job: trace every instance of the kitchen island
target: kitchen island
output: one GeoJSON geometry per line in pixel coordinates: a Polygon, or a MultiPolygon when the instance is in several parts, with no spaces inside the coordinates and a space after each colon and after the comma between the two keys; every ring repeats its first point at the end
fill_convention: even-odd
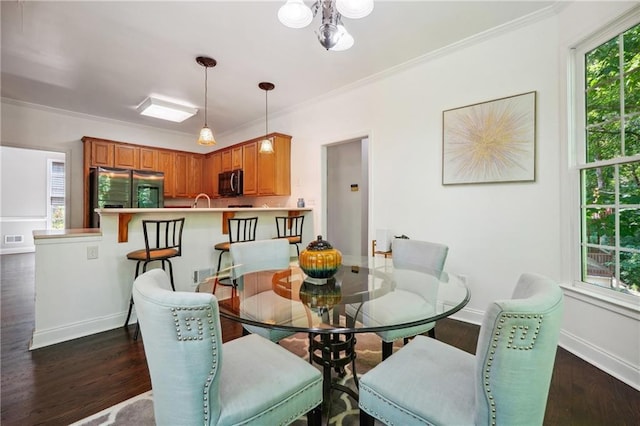
{"type": "MultiPolygon", "coordinates": [[[[127,253],[145,247],[141,221],[145,219],[164,219],[185,217],[182,256],[172,259],[176,291],[195,291],[198,285],[209,272],[216,270],[218,253],[213,247],[216,243],[228,240],[225,223],[227,217],[258,217],[256,239],[269,239],[276,236],[275,216],[305,215],[303,246],[314,239],[315,234],[312,208],[283,207],[266,208],[204,208],[96,209],[101,216],[99,229],[52,231],[34,231],[35,255],[35,325],[30,350],[123,326],[128,309],[136,263],[126,258],[127,253]]],[[[217,296],[224,299],[230,293],[228,287],[218,287],[217,296]]],[[[222,270],[230,265],[229,256],[223,256],[222,270]]],[[[159,267],[160,262],[150,264],[150,268],[159,267]]],[[[135,309],[130,322],[136,322],[135,309]]],[[[296,254],[295,247],[291,246],[292,257],[296,254]]]]}

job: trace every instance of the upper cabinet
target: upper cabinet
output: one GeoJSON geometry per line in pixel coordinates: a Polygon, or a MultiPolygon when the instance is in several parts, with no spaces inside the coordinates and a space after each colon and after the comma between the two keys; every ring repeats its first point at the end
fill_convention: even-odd
{"type": "Polygon", "coordinates": [[[247,196],[253,195],[257,195],[257,167],[258,141],[247,143],[242,146],[243,158],[243,194],[247,196]]]}
{"type": "Polygon", "coordinates": [[[290,178],[290,148],[291,136],[275,133],[268,136],[273,140],[274,153],[270,154],[262,154],[258,152],[257,159],[257,169],[258,195],[264,196],[269,195],[290,195],[291,191],[290,178]]]}
{"type": "Polygon", "coordinates": [[[175,152],[170,151],[166,150],[158,150],[158,166],[157,170],[164,173],[164,198],[170,198],[174,197],[175,189],[175,152]]]}
{"type": "Polygon", "coordinates": [[[158,150],[151,148],[145,148],[141,147],[139,157],[139,170],[146,170],[155,171],[159,170],[158,167],[158,150]]]}
{"type": "Polygon", "coordinates": [[[233,170],[232,163],[232,149],[228,148],[226,149],[221,150],[222,163],[222,167],[221,171],[225,172],[233,170]]]}
{"type": "Polygon", "coordinates": [[[113,150],[114,148],[114,167],[130,169],[139,169],[139,162],[140,148],[129,145],[125,145],[115,144],[113,150]]]}

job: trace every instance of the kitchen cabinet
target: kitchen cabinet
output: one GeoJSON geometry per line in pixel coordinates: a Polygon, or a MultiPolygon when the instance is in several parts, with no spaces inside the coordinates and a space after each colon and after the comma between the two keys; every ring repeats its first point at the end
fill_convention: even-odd
{"type": "Polygon", "coordinates": [[[291,191],[290,184],[290,145],[291,137],[286,135],[276,133],[272,133],[267,136],[273,139],[274,153],[270,154],[257,153],[257,169],[258,195],[290,195],[291,191]]]}
{"type": "Polygon", "coordinates": [[[90,165],[92,167],[113,167],[114,163],[114,144],[109,141],[104,141],[87,138],[85,142],[85,149],[88,142],[90,145],[90,150],[91,154],[90,165]]]}
{"type": "Polygon", "coordinates": [[[175,155],[174,168],[175,166],[174,175],[174,197],[179,198],[186,198],[190,196],[189,190],[188,179],[189,158],[190,158],[189,154],[182,152],[176,152],[175,155]]]}
{"type": "Polygon", "coordinates": [[[257,167],[258,141],[253,142],[242,145],[243,159],[243,195],[257,195],[257,167]]]}
{"type": "Polygon", "coordinates": [[[231,168],[233,170],[239,169],[243,169],[243,146],[235,146],[231,148],[232,153],[231,158],[232,163],[231,168]]]}
{"type": "Polygon", "coordinates": [[[142,146],[139,150],[139,169],[141,170],[158,171],[158,150],[151,148],[142,148],[142,146]]]}
{"type": "Polygon", "coordinates": [[[188,157],[187,180],[188,182],[188,196],[195,198],[199,194],[203,192],[202,187],[203,163],[203,156],[199,154],[190,154],[188,157]]]}
{"type": "Polygon", "coordinates": [[[222,171],[224,172],[233,170],[232,163],[232,149],[230,148],[225,148],[227,149],[223,149],[221,153],[222,157],[222,171]]]}
{"type": "Polygon", "coordinates": [[[139,160],[140,148],[133,146],[129,145],[113,144],[114,154],[114,167],[120,168],[131,169],[139,169],[139,160]]]}
{"type": "Polygon", "coordinates": [[[175,153],[171,151],[167,150],[158,150],[158,171],[164,172],[164,194],[165,198],[170,198],[174,197],[175,187],[175,153]]]}
{"type": "Polygon", "coordinates": [[[202,175],[202,191],[212,197],[216,197],[218,194],[218,174],[221,169],[221,154],[216,152],[205,155],[203,160],[202,175]]]}

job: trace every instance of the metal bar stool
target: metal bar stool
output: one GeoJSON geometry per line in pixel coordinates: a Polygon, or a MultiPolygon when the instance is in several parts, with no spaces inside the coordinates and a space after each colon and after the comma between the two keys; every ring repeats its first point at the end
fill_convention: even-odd
{"type": "MultiPolygon", "coordinates": [[[[142,220],[145,248],[133,251],[127,254],[127,259],[137,261],[134,279],[141,275],[140,266],[142,266],[142,273],[146,272],[148,264],[155,261],[160,261],[164,271],[165,269],[165,262],[169,267],[169,276],[172,289],[175,290],[172,264],[170,258],[181,256],[182,248],[182,235],[185,218],[162,220],[142,220]]],[[[133,306],[133,297],[131,297],[127,317],[124,326],[128,326],[133,306]]],[[[134,340],[138,340],[139,326],[137,322],[134,336],[134,340]]]]}
{"type": "Polygon", "coordinates": [[[259,217],[252,217],[248,218],[227,218],[228,228],[228,241],[218,243],[214,245],[215,250],[220,251],[213,289],[213,293],[214,295],[218,284],[228,286],[232,286],[232,298],[235,294],[236,288],[235,280],[226,283],[219,280],[219,275],[223,254],[228,253],[231,245],[238,242],[255,241],[255,236],[258,218],[259,217]]]}
{"type": "Polygon", "coordinates": [[[302,241],[302,235],[304,220],[304,216],[285,216],[281,217],[276,217],[277,238],[287,239],[291,245],[295,245],[298,257],[300,253],[299,249],[299,245],[302,241]]]}

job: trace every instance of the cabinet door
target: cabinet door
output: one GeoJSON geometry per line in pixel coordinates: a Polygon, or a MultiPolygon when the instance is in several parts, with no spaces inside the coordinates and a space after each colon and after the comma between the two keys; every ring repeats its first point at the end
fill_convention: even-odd
{"type": "Polygon", "coordinates": [[[189,197],[195,197],[202,192],[202,178],[203,156],[200,154],[189,154],[189,159],[187,171],[188,187],[189,197]]]}
{"type": "Polygon", "coordinates": [[[232,165],[232,150],[230,149],[226,149],[222,151],[222,171],[229,171],[233,170],[232,165]]]}
{"type": "Polygon", "coordinates": [[[243,149],[242,145],[237,147],[233,147],[232,150],[232,170],[238,169],[242,169],[243,167],[243,149]]]}
{"type": "Polygon", "coordinates": [[[274,148],[274,153],[270,154],[257,154],[258,174],[258,195],[290,195],[290,137],[277,135],[272,137],[274,148]]]}
{"type": "Polygon", "coordinates": [[[167,198],[173,198],[175,191],[175,176],[174,172],[175,154],[170,151],[163,151],[158,151],[158,170],[164,173],[164,196],[167,198]]]}
{"type": "Polygon", "coordinates": [[[140,148],[139,161],[139,169],[143,170],[158,171],[158,152],[156,149],[148,148],[140,148]]]}
{"type": "Polygon", "coordinates": [[[128,169],[139,169],[139,148],[137,147],[126,145],[115,144],[114,149],[114,166],[116,167],[128,169]]]}
{"type": "Polygon", "coordinates": [[[256,195],[258,191],[257,190],[257,152],[258,142],[253,142],[248,144],[243,145],[243,183],[244,181],[243,192],[244,195],[256,195]]]}
{"type": "Polygon", "coordinates": [[[222,156],[221,152],[215,152],[212,156],[211,161],[211,165],[213,170],[212,181],[212,193],[214,197],[219,197],[218,185],[219,181],[219,175],[222,171],[222,156]]]}
{"type": "Polygon", "coordinates": [[[189,197],[188,178],[189,154],[181,152],[175,152],[175,165],[174,176],[175,186],[174,191],[175,197],[179,198],[183,198],[189,197]]]}
{"type": "Polygon", "coordinates": [[[213,154],[206,154],[203,160],[202,175],[202,191],[210,196],[213,196],[213,178],[214,174],[213,161],[213,154]]]}
{"type": "Polygon", "coordinates": [[[114,143],[110,142],[98,141],[91,141],[91,166],[114,167],[114,143]]]}

